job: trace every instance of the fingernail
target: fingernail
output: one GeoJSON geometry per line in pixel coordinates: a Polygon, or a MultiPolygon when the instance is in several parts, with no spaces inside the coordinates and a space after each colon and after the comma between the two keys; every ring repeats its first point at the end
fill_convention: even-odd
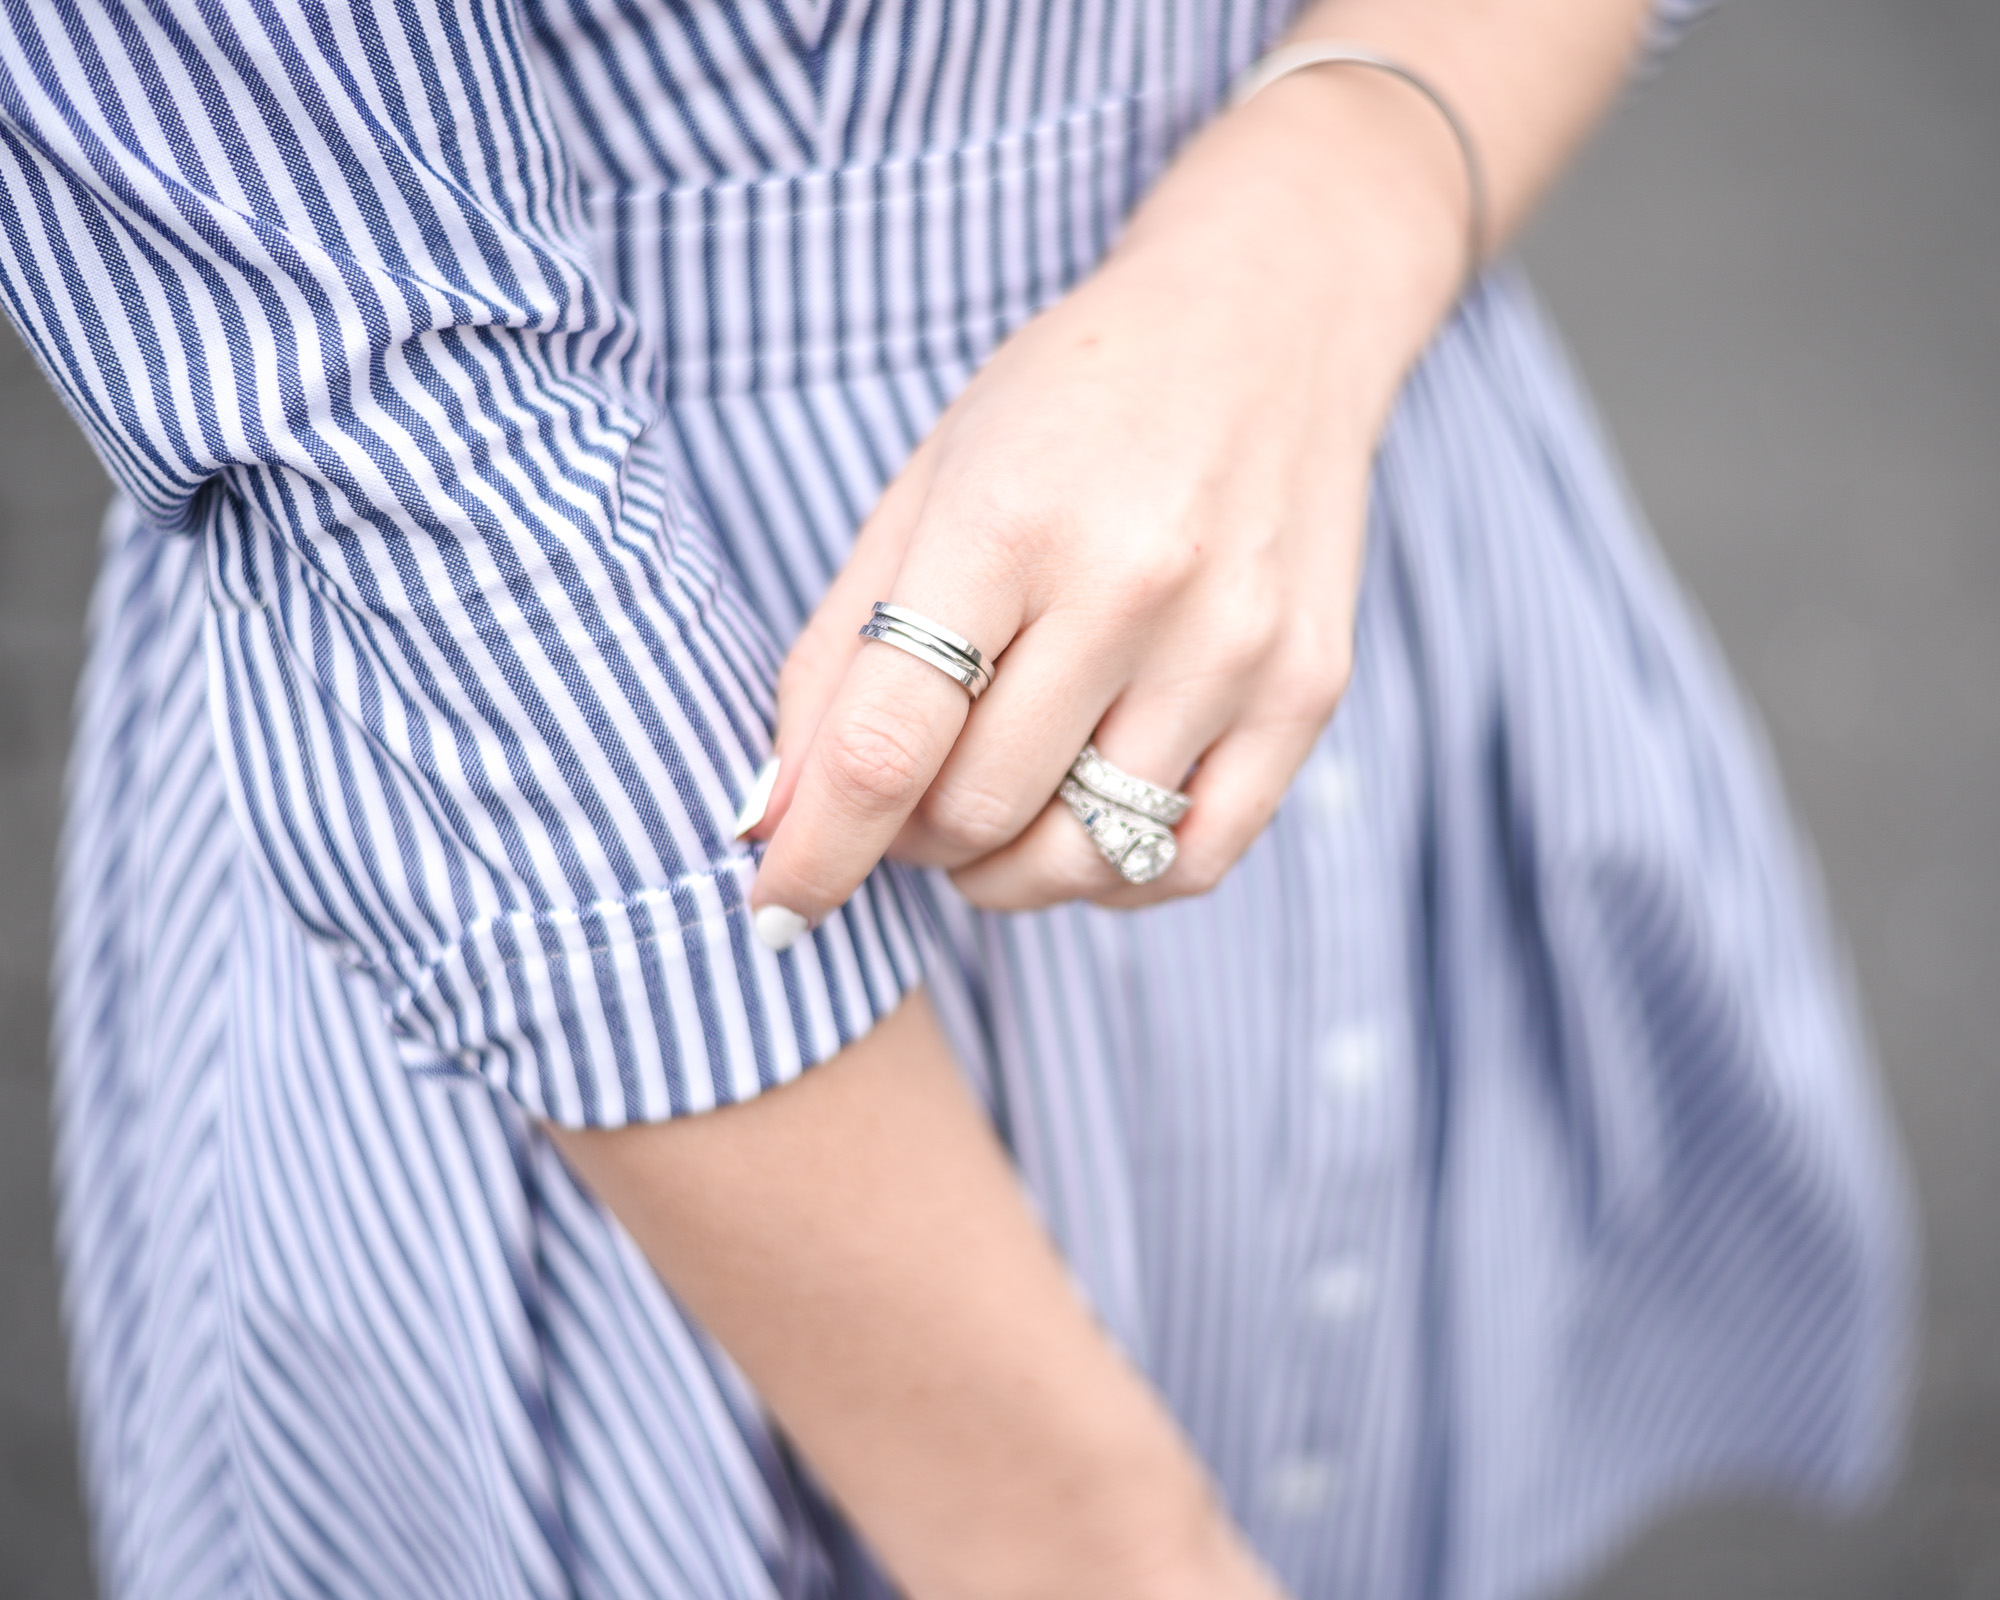
{"type": "Polygon", "coordinates": [[[778,775],[780,758],[773,754],[758,771],[747,797],[735,820],[733,838],[740,840],[763,819],[778,775]]]}
{"type": "Polygon", "coordinates": [[[811,926],[807,918],[783,906],[767,905],[754,913],[753,924],[757,937],[768,949],[781,952],[790,948],[811,926]]]}

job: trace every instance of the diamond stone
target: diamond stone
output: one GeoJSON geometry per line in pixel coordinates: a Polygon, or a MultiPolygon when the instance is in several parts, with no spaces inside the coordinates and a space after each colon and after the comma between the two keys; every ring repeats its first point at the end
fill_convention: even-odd
{"type": "Polygon", "coordinates": [[[1155,832],[1141,831],[1123,853],[1118,864],[1122,876],[1134,884],[1150,883],[1163,874],[1173,862],[1177,854],[1177,846],[1173,835],[1164,831],[1155,832]]]}

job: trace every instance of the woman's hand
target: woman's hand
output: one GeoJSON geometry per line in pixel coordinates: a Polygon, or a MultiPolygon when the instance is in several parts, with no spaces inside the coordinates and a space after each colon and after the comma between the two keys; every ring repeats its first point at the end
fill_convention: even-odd
{"type": "MultiPolygon", "coordinates": [[[[757,834],[770,840],[752,895],[761,935],[780,946],[845,900],[884,853],[947,867],[972,901],[1001,910],[1083,897],[1127,907],[1211,887],[1262,830],[1338,700],[1347,676],[1370,460],[1399,383],[1448,307],[1465,267],[1466,174],[1443,118],[1406,84],[1359,68],[1296,72],[1219,118],[1175,161],[1097,274],[1009,341],[968,386],[884,497],[779,679],[778,779],[757,834]],[[1106,758],[1143,778],[1191,790],[1177,861],[1155,885],[1125,886],[1052,792],[1092,734],[1106,758]],[[945,675],[895,650],[863,648],[854,635],[876,599],[889,599],[971,639],[996,665],[994,684],[975,707],[945,675]]],[[[1642,34],[1649,0],[1434,0],[1325,0],[1302,15],[1298,36],[1362,39],[1438,84],[1479,144],[1488,181],[1490,250],[1505,238],[1613,92],[1642,34]]]]}
{"type": "Polygon", "coordinates": [[[1346,686],[1370,455],[1398,379],[1447,302],[1462,265],[1464,184],[1445,125],[1405,87],[1352,74],[1348,81],[1281,83],[1216,124],[1175,166],[1099,273],[1012,338],[979,373],[884,496],[780,677],[779,780],[761,830],[772,836],[753,898],[815,920],[843,902],[882,855],[951,868],[962,892],[990,909],[1031,908],[1081,897],[1127,907],[1211,888],[1265,827],[1346,686]],[[1092,737],[1109,761],[1194,796],[1176,864],[1154,885],[1126,886],[1054,793],[1072,759],[1092,737]],[[876,599],[890,599],[968,637],[995,661],[992,687],[974,706],[948,677],[896,650],[867,647],[855,635],[876,599]]]}

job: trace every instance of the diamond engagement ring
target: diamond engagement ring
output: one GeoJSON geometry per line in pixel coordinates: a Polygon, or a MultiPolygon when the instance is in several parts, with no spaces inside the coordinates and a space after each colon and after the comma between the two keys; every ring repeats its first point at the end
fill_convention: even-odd
{"type": "Polygon", "coordinates": [[[1090,794],[1073,779],[1065,778],[1058,791],[1106,860],[1130,883],[1140,886],[1158,879],[1172,864],[1177,854],[1177,843],[1170,828],[1090,794]]]}
{"type": "Polygon", "coordinates": [[[1099,850],[1126,881],[1139,886],[1156,880],[1174,863],[1178,846],[1171,827],[1185,816],[1192,802],[1189,796],[1142,780],[1105,760],[1090,744],[1077,757],[1058,792],[1099,850]]]}
{"type": "Polygon", "coordinates": [[[992,672],[979,650],[963,637],[903,607],[879,601],[874,604],[870,620],[859,629],[861,637],[888,644],[952,677],[975,701],[992,682],[992,672]]]}

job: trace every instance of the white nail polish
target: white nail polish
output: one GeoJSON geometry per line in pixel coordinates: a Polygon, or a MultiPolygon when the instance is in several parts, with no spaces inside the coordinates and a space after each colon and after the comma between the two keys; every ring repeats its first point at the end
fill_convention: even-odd
{"type": "Polygon", "coordinates": [[[774,754],[759,770],[744,803],[735,820],[733,837],[739,840],[763,819],[778,775],[780,759],[774,754]]]}
{"type": "Polygon", "coordinates": [[[796,912],[778,905],[767,905],[754,913],[753,924],[758,938],[769,949],[781,952],[791,947],[810,927],[808,919],[796,912]]]}

